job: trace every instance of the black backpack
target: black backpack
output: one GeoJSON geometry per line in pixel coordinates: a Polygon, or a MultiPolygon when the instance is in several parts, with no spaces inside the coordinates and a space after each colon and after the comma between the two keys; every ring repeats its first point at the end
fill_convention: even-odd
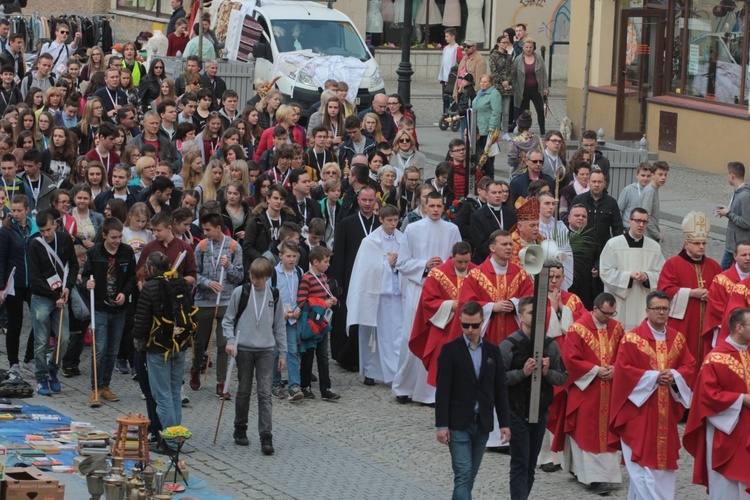
{"type": "Polygon", "coordinates": [[[148,345],[155,345],[164,349],[168,352],[181,352],[188,342],[192,343],[197,326],[195,316],[198,311],[198,307],[194,306],[191,289],[188,283],[181,277],[168,277],[167,273],[156,278],[158,283],[162,301],[161,311],[153,317],[151,333],[148,345]]]}

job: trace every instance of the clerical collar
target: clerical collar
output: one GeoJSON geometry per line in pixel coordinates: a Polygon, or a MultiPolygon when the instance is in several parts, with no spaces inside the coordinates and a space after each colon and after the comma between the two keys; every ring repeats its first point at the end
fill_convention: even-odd
{"type": "Polygon", "coordinates": [[[735,263],[735,268],[740,278],[740,281],[744,280],[746,278],[750,275],[750,272],[746,273],[744,273],[741,271],[739,266],[735,263]]]}
{"type": "Polygon", "coordinates": [[[726,339],[727,343],[728,343],[732,346],[739,351],[744,351],[748,350],[748,345],[746,344],[744,345],[736,343],[731,337],[732,336],[727,336],[726,339]]]}
{"type": "MultiPolygon", "coordinates": [[[[454,271],[455,271],[457,276],[459,277],[463,277],[467,275],[468,273],[468,267],[465,271],[461,272],[459,272],[454,266],[454,271]]],[[[507,270],[507,265],[506,268],[507,270]]]]}
{"type": "MultiPolygon", "coordinates": [[[[487,203],[487,206],[494,211],[501,211],[502,207],[502,205],[498,206],[490,205],[492,204],[487,203]]],[[[481,207],[481,201],[479,201],[480,205],[481,207]]]]}
{"type": "Polygon", "coordinates": [[[592,314],[592,319],[597,329],[606,329],[607,327],[607,323],[600,323],[592,314]]]}
{"type": "Polygon", "coordinates": [[[499,265],[495,260],[493,256],[490,260],[491,260],[495,274],[499,274],[504,275],[507,273],[508,266],[507,262],[505,266],[503,266],[499,265]]]}
{"type": "Polygon", "coordinates": [[[679,254],[683,259],[692,264],[702,264],[705,260],[705,255],[700,257],[701,258],[696,259],[692,257],[688,254],[687,250],[683,248],[680,252],[679,254]]]}
{"type": "Polygon", "coordinates": [[[427,216],[422,217],[425,218],[429,220],[432,224],[438,224],[442,222],[442,219],[438,218],[437,220],[433,220],[427,216]]]}
{"type": "Polygon", "coordinates": [[[630,231],[624,233],[627,242],[629,247],[632,248],[642,248],[644,244],[644,241],[645,237],[642,237],[638,240],[637,240],[631,236],[630,231]]]}
{"type": "Polygon", "coordinates": [[[647,321],[649,328],[655,339],[655,340],[660,341],[664,341],[666,338],[666,327],[664,327],[664,330],[660,332],[656,331],[653,327],[649,321],[647,321]]]}

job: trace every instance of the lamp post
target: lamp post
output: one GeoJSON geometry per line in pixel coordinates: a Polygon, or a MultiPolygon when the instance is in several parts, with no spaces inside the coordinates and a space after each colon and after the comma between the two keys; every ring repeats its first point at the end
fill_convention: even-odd
{"type": "Polygon", "coordinates": [[[407,108],[411,109],[410,96],[410,92],[411,76],[414,74],[410,60],[410,49],[412,30],[412,16],[413,0],[405,0],[404,5],[404,19],[402,33],[402,47],[401,60],[396,71],[398,78],[398,93],[404,99],[407,108]]]}

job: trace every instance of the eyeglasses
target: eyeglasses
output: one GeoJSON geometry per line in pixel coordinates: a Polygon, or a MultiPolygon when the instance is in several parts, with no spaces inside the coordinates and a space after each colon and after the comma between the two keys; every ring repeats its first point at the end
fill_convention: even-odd
{"type": "Polygon", "coordinates": [[[543,164],[544,162],[544,160],[528,160],[530,163],[535,164],[543,164]]]}
{"type": "Polygon", "coordinates": [[[617,316],[617,311],[609,312],[607,312],[597,308],[597,310],[599,310],[601,314],[607,317],[612,317],[612,318],[617,316]]]}
{"type": "Polygon", "coordinates": [[[411,143],[411,140],[407,138],[406,138],[399,139],[398,143],[411,143]]]}
{"type": "Polygon", "coordinates": [[[596,148],[597,143],[582,143],[581,146],[582,148],[589,149],[596,148]]]}
{"type": "Polygon", "coordinates": [[[461,149],[456,149],[450,151],[454,153],[465,152],[466,150],[466,148],[459,148],[461,149]]]}
{"type": "Polygon", "coordinates": [[[633,222],[637,224],[646,224],[648,223],[648,219],[635,219],[631,218],[630,220],[633,222]]]}
{"type": "Polygon", "coordinates": [[[154,69],[164,69],[164,66],[154,66],[154,69]]]}
{"type": "Polygon", "coordinates": [[[413,183],[417,183],[419,182],[419,178],[406,178],[406,181],[409,182],[413,183]]]}
{"type": "Polygon", "coordinates": [[[69,31],[62,31],[61,29],[60,33],[63,34],[69,34],[69,31]]]}
{"type": "Polygon", "coordinates": [[[560,143],[563,142],[559,139],[551,139],[546,142],[560,143]]]}
{"type": "Polygon", "coordinates": [[[482,323],[481,322],[477,323],[469,323],[461,322],[461,324],[462,328],[467,329],[475,329],[475,330],[480,328],[482,323]]]}
{"type": "Polygon", "coordinates": [[[669,307],[651,307],[646,309],[653,311],[654,311],[658,313],[665,313],[669,311],[669,307]]]}

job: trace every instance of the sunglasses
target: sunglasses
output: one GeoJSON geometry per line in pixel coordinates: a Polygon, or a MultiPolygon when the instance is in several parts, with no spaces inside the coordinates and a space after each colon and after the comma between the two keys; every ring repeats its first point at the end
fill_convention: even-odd
{"type": "Polygon", "coordinates": [[[164,69],[164,66],[154,66],[154,69],[164,69]]]}
{"type": "Polygon", "coordinates": [[[411,140],[407,138],[402,138],[404,139],[399,139],[399,143],[411,143],[411,140]]]}
{"type": "Polygon", "coordinates": [[[469,323],[461,322],[461,324],[462,328],[467,329],[475,329],[475,330],[480,328],[482,323],[481,322],[477,323],[469,323]]]}
{"type": "Polygon", "coordinates": [[[69,31],[60,31],[61,34],[69,34],[69,31]]]}
{"type": "Polygon", "coordinates": [[[529,160],[530,163],[535,164],[543,164],[544,162],[544,160],[529,160]]]}

